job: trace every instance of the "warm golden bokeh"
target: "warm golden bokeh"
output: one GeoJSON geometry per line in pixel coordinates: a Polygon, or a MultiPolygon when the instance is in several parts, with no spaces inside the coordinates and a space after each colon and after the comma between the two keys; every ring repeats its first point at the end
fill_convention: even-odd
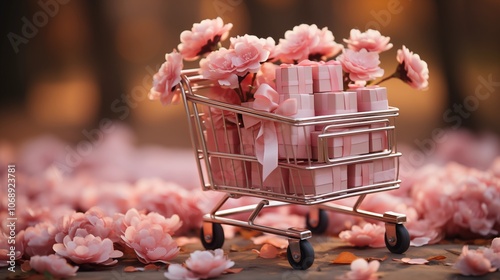
{"type": "MultiPolygon", "coordinates": [[[[498,105],[498,85],[489,87],[487,98],[479,99],[475,96],[483,80],[499,81],[497,55],[493,52],[497,39],[480,37],[473,28],[459,29],[465,24],[494,31],[499,29],[484,22],[496,17],[492,11],[499,8],[498,1],[483,1],[482,6],[472,5],[467,1],[456,1],[456,5],[446,4],[439,5],[434,1],[385,0],[381,1],[362,0],[348,1],[247,1],[239,0],[139,1],[91,3],[80,0],[74,0],[60,6],[57,14],[48,21],[27,44],[19,44],[20,54],[12,58],[17,68],[24,69],[22,85],[13,88],[24,89],[24,93],[7,91],[7,95],[22,94],[23,98],[2,107],[2,127],[10,127],[15,122],[17,127],[8,134],[2,134],[2,138],[18,140],[29,134],[25,130],[58,133],[64,128],[64,137],[74,140],[81,138],[81,129],[94,127],[103,117],[130,124],[136,131],[139,142],[149,142],[172,146],[190,147],[184,110],[181,104],[166,107],[147,98],[152,75],[164,61],[164,54],[177,47],[180,33],[203,19],[219,17],[234,24],[230,36],[253,34],[263,37],[272,36],[278,43],[286,31],[301,23],[315,24],[331,29],[338,44],[348,37],[351,28],[375,28],[390,37],[394,47],[381,55],[382,66],[388,76],[396,69],[396,50],[405,45],[427,61],[430,69],[430,88],[426,91],[415,91],[399,80],[391,80],[383,84],[388,87],[390,104],[400,108],[401,115],[398,119],[398,141],[411,145],[417,139],[429,138],[434,129],[458,124],[457,112],[447,112],[459,104],[470,109],[459,123],[476,129],[500,133],[498,105]],[[453,66],[448,65],[443,53],[456,60],[453,66]],[[452,48],[443,52],[443,41],[447,46],[452,48]],[[454,41],[444,41],[443,34],[454,41]],[[443,19],[443,6],[446,13],[447,19],[443,19]],[[458,21],[467,14],[463,24],[458,21]],[[477,44],[468,39],[478,39],[477,44]],[[26,122],[21,128],[19,122],[26,122]]],[[[21,9],[13,17],[10,32],[20,33],[23,16],[30,20],[33,14],[42,10],[34,0],[28,4],[14,6],[21,9]]],[[[196,62],[186,62],[184,68],[197,67],[196,62]]],[[[10,45],[6,52],[12,52],[10,45]]]]}

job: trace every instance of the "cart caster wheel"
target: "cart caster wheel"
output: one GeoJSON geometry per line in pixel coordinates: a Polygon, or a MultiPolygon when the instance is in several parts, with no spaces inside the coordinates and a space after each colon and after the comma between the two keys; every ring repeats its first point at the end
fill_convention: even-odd
{"type": "Polygon", "coordinates": [[[295,259],[290,248],[290,246],[287,247],[287,257],[288,261],[293,269],[300,270],[305,270],[307,269],[313,264],[315,256],[313,247],[312,246],[309,241],[305,240],[301,240],[299,241],[300,253],[300,259],[295,259]]]}
{"type": "Polygon", "coordinates": [[[203,225],[201,228],[200,235],[200,239],[204,248],[207,250],[213,250],[217,249],[222,248],[225,238],[223,229],[221,225],[221,224],[216,223],[212,223],[212,236],[205,236],[203,225]]]}
{"type": "Polygon", "coordinates": [[[313,223],[313,221],[311,221],[310,213],[307,214],[306,219],[306,227],[314,234],[321,234],[325,232],[327,230],[329,222],[328,214],[325,210],[321,209],[318,209],[319,213],[318,214],[318,221],[313,223]]]}
{"type": "Polygon", "coordinates": [[[386,232],[385,237],[385,242],[386,246],[390,252],[398,254],[401,254],[407,251],[410,245],[410,236],[408,230],[401,224],[397,224],[395,225],[396,235],[396,242],[391,244],[386,232]]]}

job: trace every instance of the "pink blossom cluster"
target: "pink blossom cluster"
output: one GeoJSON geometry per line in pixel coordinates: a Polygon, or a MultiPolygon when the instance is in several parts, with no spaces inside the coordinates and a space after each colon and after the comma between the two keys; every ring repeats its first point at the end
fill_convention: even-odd
{"type": "Polygon", "coordinates": [[[231,268],[234,264],[234,262],[230,260],[224,255],[224,251],[221,249],[217,249],[213,251],[194,251],[185,262],[185,266],[178,264],[169,264],[168,271],[164,273],[166,278],[174,280],[189,279],[204,279],[215,278],[219,276],[227,269],[231,268]]]}
{"type": "Polygon", "coordinates": [[[493,239],[490,248],[482,247],[475,250],[470,250],[468,246],[464,246],[460,255],[456,262],[454,263],[453,267],[459,270],[462,275],[469,276],[477,276],[484,275],[488,273],[493,272],[500,269],[500,237],[496,237],[498,238],[493,239]]]}
{"type": "MultiPolygon", "coordinates": [[[[272,37],[262,38],[247,34],[230,38],[229,46],[222,46],[223,41],[228,38],[233,25],[231,23],[225,24],[219,16],[215,19],[207,19],[193,25],[192,29],[183,31],[180,36],[179,52],[175,49],[165,55],[165,61],[153,78],[153,85],[148,96],[153,100],[159,100],[165,105],[177,102],[180,98],[179,92],[174,89],[181,81],[180,76],[183,66],[183,60],[190,61],[199,59],[199,72],[204,78],[214,81],[222,87],[234,89],[241,102],[252,100],[254,92],[263,82],[274,88],[274,72],[279,63],[289,63],[298,64],[304,60],[326,61],[335,59],[341,63],[344,73],[344,87],[368,84],[384,75],[384,71],[380,66],[379,54],[393,47],[389,37],[384,36],[377,30],[369,29],[363,32],[357,29],[352,29],[349,38],[344,40],[348,47],[337,43],[333,34],[327,27],[319,28],[314,24],[300,24],[284,33],[284,38],[280,38],[278,45],[272,37]]],[[[398,67],[393,74],[382,79],[378,83],[382,82],[391,78],[398,78],[416,89],[422,90],[428,87],[429,72],[426,62],[420,59],[419,55],[410,51],[403,45],[397,52],[398,67]]]]}

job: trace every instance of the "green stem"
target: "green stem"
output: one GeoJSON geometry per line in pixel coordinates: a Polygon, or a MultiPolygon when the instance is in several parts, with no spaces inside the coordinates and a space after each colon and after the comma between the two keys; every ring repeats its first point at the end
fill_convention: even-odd
{"type": "Polygon", "coordinates": [[[386,81],[392,78],[398,78],[398,74],[399,73],[395,72],[393,74],[382,79],[374,85],[380,85],[381,83],[386,81]]]}

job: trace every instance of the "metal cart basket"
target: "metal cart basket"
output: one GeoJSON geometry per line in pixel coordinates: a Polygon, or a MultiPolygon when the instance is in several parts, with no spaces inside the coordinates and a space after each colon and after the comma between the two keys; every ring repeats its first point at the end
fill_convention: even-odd
{"type": "Polygon", "coordinates": [[[392,253],[403,253],[409,248],[410,236],[403,224],[406,220],[405,215],[392,212],[374,213],[359,208],[366,195],[399,188],[399,158],[401,154],[396,151],[394,122],[399,113],[398,108],[390,107],[386,110],[300,118],[293,118],[256,110],[244,106],[234,105],[208,97],[206,93],[214,88],[213,84],[199,75],[197,69],[182,71],[182,79],[179,87],[187,115],[191,139],[197,160],[198,169],[203,189],[225,193],[224,197],[216,204],[211,212],[205,215],[200,235],[203,246],[207,249],[221,248],[224,242],[224,234],[221,223],[288,237],[287,259],[294,269],[307,269],[314,263],[314,251],[308,239],[315,233],[323,233],[328,225],[327,210],[385,222],[385,244],[392,253]],[[273,124],[279,143],[279,155],[278,166],[264,181],[262,175],[263,169],[255,154],[255,140],[258,129],[245,127],[245,123],[249,118],[255,122],[273,124]],[[307,229],[297,228],[279,229],[257,224],[253,222],[263,208],[281,206],[291,204],[312,206],[306,218],[307,229]],[[336,156],[331,144],[339,140],[361,136],[372,139],[376,135],[382,136],[384,140],[378,150],[346,156],[336,156]],[[385,175],[378,181],[351,182],[346,172],[374,162],[384,162],[393,168],[382,171],[385,175]],[[257,204],[222,210],[222,206],[231,198],[238,198],[243,196],[249,196],[263,199],[257,204]],[[352,208],[331,202],[349,197],[358,197],[352,208]],[[228,216],[249,211],[248,220],[238,220],[228,216]],[[295,141],[297,135],[306,139],[310,145],[295,141]],[[311,131],[316,131],[315,137],[311,141],[311,131]]]}

